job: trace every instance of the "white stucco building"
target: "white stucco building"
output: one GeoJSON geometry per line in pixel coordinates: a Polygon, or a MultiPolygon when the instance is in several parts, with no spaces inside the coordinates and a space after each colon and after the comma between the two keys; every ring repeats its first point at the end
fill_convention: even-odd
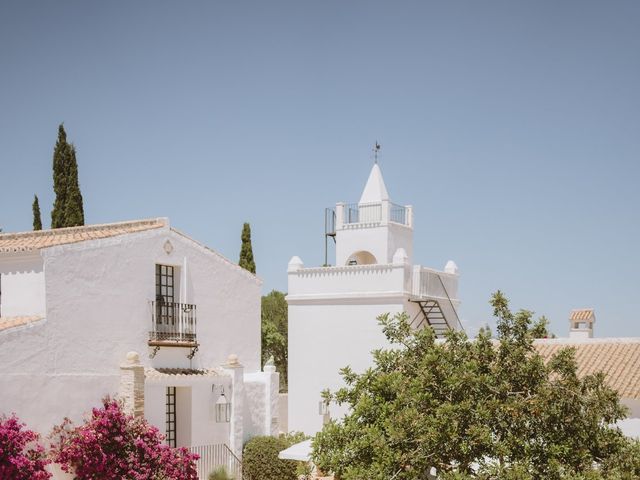
{"type": "Polygon", "coordinates": [[[226,445],[240,458],[243,442],[257,434],[277,434],[279,375],[272,366],[260,371],[260,279],[171,227],[166,218],[130,222],[0,235],[0,413],[16,413],[29,427],[45,434],[66,416],[77,421],[106,395],[121,395],[130,411],[143,416],[167,435],[167,441],[174,446],[226,445]]]}
{"type": "MultiPolygon", "coordinates": [[[[413,264],[413,208],[392,203],[377,162],[371,171],[360,200],[355,204],[338,203],[329,214],[327,234],[336,240],[336,266],[305,267],[301,259],[295,256],[290,260],[288,268],[289,340],[289,430],[300,430],[311,435],[321,429],[324,418],[320,413],[320,392],[327,388],[334,390],[341,385],[339,369],[347,365],[360,372],[371,366],[371,350],[387,344],[376,318],[380,314],[406,312],[416,328],[429,324],[441,335],[447,328],[462,329],[457,312],[458,268],[452,260],[440,271],[413,264]]],[[[343,411],[331,405],[331,417],[339,416],[343,411]]]]}

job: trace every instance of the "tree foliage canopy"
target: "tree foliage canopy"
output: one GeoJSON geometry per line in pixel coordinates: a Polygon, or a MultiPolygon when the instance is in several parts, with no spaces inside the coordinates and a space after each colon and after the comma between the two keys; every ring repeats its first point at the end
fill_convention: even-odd
{"type": "Polygon", "coordinates": [[[34,200],[32,205],[33,219],[33,230],[35,231],[42,230],[41,211],[40,213],[39,201],[37,195],[34,195],[34,200]]]}
{"type": "Polygon", "coordinates": [[[74,145],[68,143],[66,133],[63,124],[59,124],[58,136],[53,155],[53,182],[55,197],[53,209],[51,213],[51,228],[60,228],[84,225],[84,218],[83,201],[79,185],[77,159],[74,145]]]}
{"type": "Polygon", "coordinates": [[[285,293],[274,290],[267,295],[262,297],[261,302],[262,346],[262,364],[264,365],[270,357],[273,357],[276,368],[280,373],[280,387],[281,391],[286,391],[288,382],[288,305],[285,298],[285,293]]]}
{"type": "Polygon", "coordinates": [[[239,259],[239,266],[245,269],[254,274],[256,273],[256,265],[255,263],[252,248],[250,223],[244,223],[242,232],[241,237],[241,249],[239,259]]]}
{"type": "Polygon", "coordinates": [[[504,296],[498,291],[491,300],[497,322],[497,339],[492,339],[489,330],[484,330],[471,342],[463,332],[449,332],[444,342],[437,341],[431,328],[412,331],[405,314],[379,317],[385,336],[396,348],[375,350],[374,365],[362,374],[356,374],[348,366],[340,371],[347,386],[333,393],[325,392],[326,399],[350,406],[350,412],[339,422],[331,421],[314,439],[312,458],[321,469],[334,472],[340,480],[370,479],[391,480],[428,478],[433,466],[442,479],[561,479],[640,478],[640,448],[638,443],[627,438],[612,424],[626,416],[618,395],[605,384],[603,373],[579,378],[573,349],[564,349],[546,364],[533,346],[533,339],[541,333],[539,323],[534,325],[529,311],[512,313],[504,296]]]}

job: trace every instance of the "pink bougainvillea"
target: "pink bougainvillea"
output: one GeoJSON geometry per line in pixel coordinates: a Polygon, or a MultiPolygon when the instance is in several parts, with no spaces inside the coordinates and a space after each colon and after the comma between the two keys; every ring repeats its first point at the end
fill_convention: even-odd
{"type": "Polygon", "coordinates": [[[52,436],[52,456],[54,461],[60,464],[63,470],[74,473],[76,479],[81,480],[114,479],[139,480],[198,480],[195,462],[199,457],[183,448],[175,449],[163,443],[164,438],[157,428],[148,424],[145,420],[125,414],[118,402],[106,397],[101,408],[94,408],[90,417],[81,425],[75,426],[67,419],[59,426],[54,429],[52,436]]]}
{"type": "Polygon", "coordinates": [[[12,415],[11,417],[0,417],[0,479],[23,480],[45,480],[50,478],[51,474],[46,471],[45,467],[48,463],[43,446],[38,443],[39,435],[32,431],[24,429],[25,424],[20,422],[16,416],[12,415]]]}

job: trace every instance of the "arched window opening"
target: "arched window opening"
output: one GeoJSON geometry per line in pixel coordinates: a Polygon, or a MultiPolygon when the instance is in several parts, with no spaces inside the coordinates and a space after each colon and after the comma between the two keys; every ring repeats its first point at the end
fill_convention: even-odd
{"type": "Polygon", "coordinates": [[[366,265],[377,264],[377,261],[374,255],[367,251],[359,251],[352,254],[348,259],[346,265],[366,265]]]}

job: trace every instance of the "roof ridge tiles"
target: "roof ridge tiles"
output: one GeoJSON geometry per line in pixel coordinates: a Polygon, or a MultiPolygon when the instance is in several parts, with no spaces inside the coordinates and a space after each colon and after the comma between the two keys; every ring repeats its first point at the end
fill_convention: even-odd
{"type": "Polygon", "coordinates": [[[100,224],[35,231],[0,234],[0,252],[8,253],[36,251],[42,249],[60,245],[71,244],[91,240],[106,238],[154,229],[169,227],[169,219],[164,217],[134,220],[112,223],[100,224]]]}
{"type": "Polygon", "coordinates": [[[162,224],[163,226],[168,225],[168,219],[164,217],[153,218],[98,224],[85,225],[81,226],[67,227],[31,231],[13,232],[0,233],[0,240],[4,240],[17,238],[28,237],[52,236],[78,232],[90,232],[99,230],[125,228],[145,225],[162,224]]]}

